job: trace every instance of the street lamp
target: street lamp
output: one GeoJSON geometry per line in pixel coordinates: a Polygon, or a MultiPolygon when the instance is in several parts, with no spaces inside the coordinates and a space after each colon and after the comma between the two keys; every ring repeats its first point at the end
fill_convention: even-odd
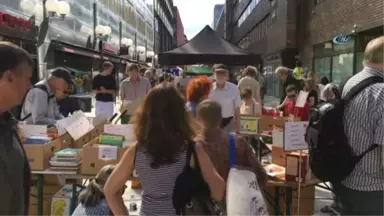
{"type": "Polygon", "coordinates": [[[56,13],[57,14],[62,18],[64,19],[70,12],[70,6],[67,2],[63,1],[53,0],[47,0],[45,3],[45,7],[48,13],[48,17],[54,17],[56,13]]]}
{"type": "Polygon", "coordinates": [[[95,32],[97,36],[103,36],[105,34],[106,30],[104,26],[102,25],[97,25],[95,29],[95,32]]]}
{"type": "Polygon", "coordinates": [[[107,36],[111,35],[112,31],[111,27],[108,26],[104,26],[104,34],[107,36]]]}
{"type": "Polygon", "coordinates": [[[124,38],[126,37],[122,38],[120,43],[121,45],[120,49],[120,53],[121,55],[125,55],[129,56],[131,51],[131,46],[133,45],[133,41],[132,39],[124,38]]]}
{"type": "Polygon", "coordinates": [[[64,1],[60,1],[59,3],[58,1],[58,7],[59,5],[57,13],[63,18],[70,13],[70,7],[68,3],[64,1]]]}
{"type": "Polygon", "coordinates": [[[45,4],[45,7],[47,11],[49,16],[51,17],[55,15],[59,10],[59,8],[60,6],[58,1],[56,0],[47,0],[45,4]]]}
{"type": "Polygon", "coordinates": [[[141,59],[140,58],[140,56],[144,55],[146,50],[145,47],[141,46],[137,46],[137,60],[141,59]]]}
{"type": "Polygon", "coordinates": [[[20,2],[20,6],[23,11],[30,13],[34,13],[35,5],[35,3],[33,1],[29,0],[23,0],[20,2]]]}
{"type": "Polygon", "coordinates": [[[145,51],[145,47],[142,46],[138,46],[137,49],[138,52],[141,53],[145,53],[146,49],[145,51]]]}
{"type": "Polygon", "coordinates": [[[155,55],[153,51],[147,51],[147,57],[151,57],[150,58],[154,56],[155,55]]]}
{"type": "Polygon", "coordinates": [[[131,39],[126,38],[122,38],[121,40],[121,44],[124,46],[128,47],[132,46],[133,42],[133,40],[131,39]]]}

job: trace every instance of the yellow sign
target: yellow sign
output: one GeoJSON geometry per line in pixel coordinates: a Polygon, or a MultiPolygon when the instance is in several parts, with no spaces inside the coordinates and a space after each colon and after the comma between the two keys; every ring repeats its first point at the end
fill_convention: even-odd
{"type": "Polygon", "coordinates": [[[257,135],[258,133],[258,117],[246,116],[241,116],[240,119],[240,134],[251,135],[257,135]]]}

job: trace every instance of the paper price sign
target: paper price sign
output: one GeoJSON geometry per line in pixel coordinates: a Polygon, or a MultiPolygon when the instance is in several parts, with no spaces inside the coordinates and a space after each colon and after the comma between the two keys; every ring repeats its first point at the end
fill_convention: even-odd
{"type": "Polygon", "coordinates": [[[99,159],[104,160],[117,160],[118,154],[118,148],[115,146],[113,146],[99,145],[99,149],[98,147],[99,153],[99,159]]]}
{"type": "Polygon", "coordinates": [[[240,134],[251,135],[257,135],[258,133],[258,119],[257,117],[247,116],[241,116],[240,119],[240,134]]]}
{"type": "Polygon", "coordinates": [[[286,122],[284,128],[284,150],[287,151],[305,150],[309,148],[305,140],[305,136],[307,125],[308,127],[308,122],[304,121],[306,122],[286,122]]]}

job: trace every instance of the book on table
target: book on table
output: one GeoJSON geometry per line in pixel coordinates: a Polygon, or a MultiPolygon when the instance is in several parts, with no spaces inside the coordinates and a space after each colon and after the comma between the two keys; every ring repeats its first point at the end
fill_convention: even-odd
{"type": "Polygon", "coordinates": [[[55,153],[55,156],[50,159],[50,163],[51,169],[56,170],[70,170],[77,171],[79,168],[82,162],[80,157],[81,149],[66,148],[59,151],[55,153]]]}

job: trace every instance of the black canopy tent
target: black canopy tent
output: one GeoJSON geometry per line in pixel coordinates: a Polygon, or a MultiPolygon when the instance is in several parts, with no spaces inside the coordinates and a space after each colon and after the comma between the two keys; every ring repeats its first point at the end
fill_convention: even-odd
{"type": "Polygon", "coordinates": [[[260,63],[260,57],[236,46],[221,38],[208,24],[195,37],[185,44],[177,48],[163,53],[159,53],[158,57],[159,59],[159,64],[164,65],[180,65],[203,64],[208,64],[221,63],[229,65],[244,65],[260,63]]]}

